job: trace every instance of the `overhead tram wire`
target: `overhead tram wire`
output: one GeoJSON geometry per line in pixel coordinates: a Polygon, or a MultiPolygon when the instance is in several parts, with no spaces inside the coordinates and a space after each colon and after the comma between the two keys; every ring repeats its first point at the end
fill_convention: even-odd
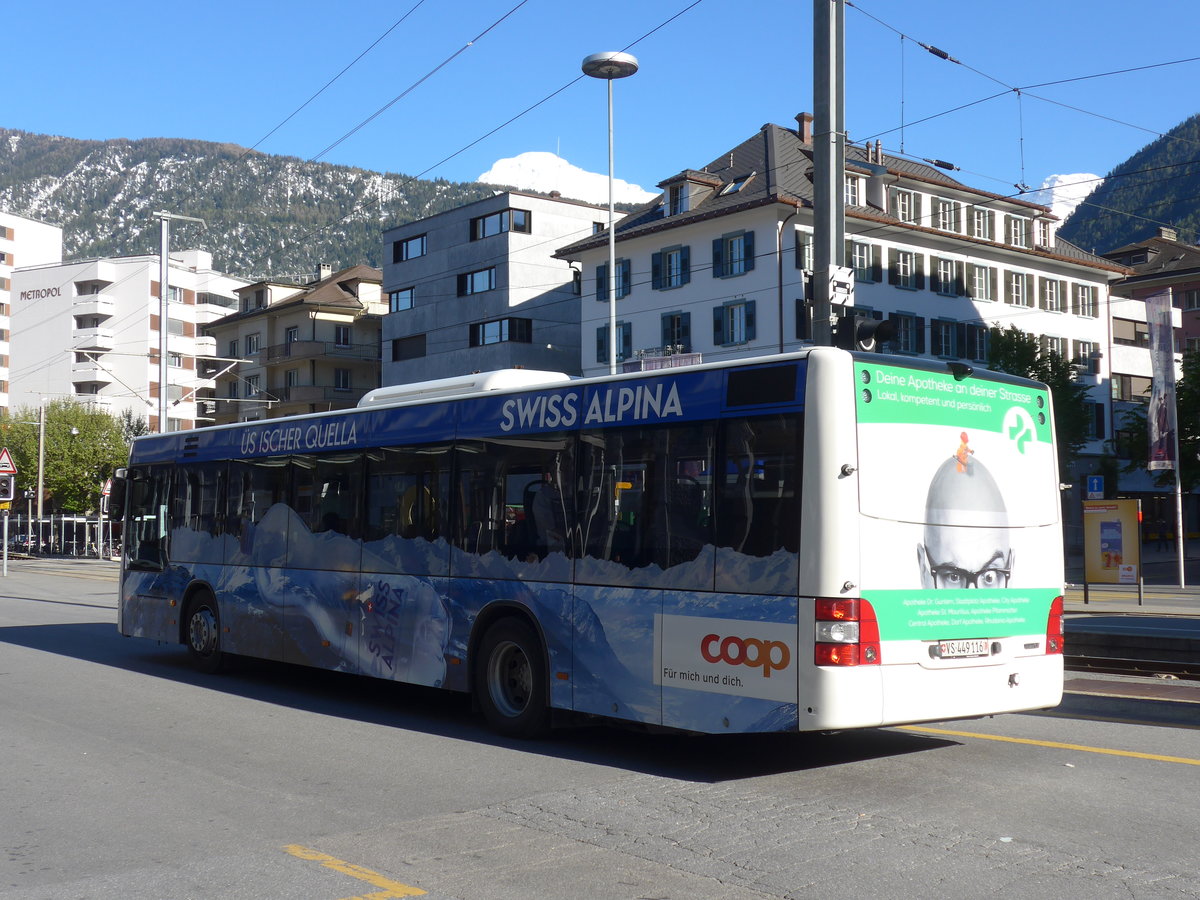
{"type": "Polygon", "coordinates": [[[316,99],[370,52],[389,35],[426,1],[418,0],[415,4],[356,57],[299,106],[238,157],[238,162],[256,149],[316,99]]]}
{"type": "MultiPolygon", "coordinates": [[[[382,196],[355,207],[338,219],[301,235],[299,240],[306,240],[341,225],[361,212],[380,207],[395,198],[403,188],[472,148],[551,100],[586,77],[582,73],[482,135],[419,172],[403,179],[398,186],[391,189],[391,193],[386,198],[382,196]]],[[[621,52],[627,51],[701,4],[705,0],[693,0],[689,4],[622,48],[621,52]]],[[[249,267],[265,261],[269,256],[261,256],[248,262],[249,267]]],[[[346,138],[348,134],[322,153],[346,138]]]]}

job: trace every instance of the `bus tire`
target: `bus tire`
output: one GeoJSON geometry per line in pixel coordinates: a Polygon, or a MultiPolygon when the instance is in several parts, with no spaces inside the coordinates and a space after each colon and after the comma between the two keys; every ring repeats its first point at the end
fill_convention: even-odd
{"type": "Polygon", "coordinates": [[[547,668],[540,641],[532,628],[524,622],[514,618],[505,618],[489,627],[480,644],[478,662],[474,669],[475,695],[490,728],[509,737],[530,738],[542,735],[548,730],[549,722],[547,668]]]}
{"type": "Polygon", "coordinates": [[[199,671],[210,674],[218,672],[223,666],[223,652],[221,647],[218,608],[214,597],[208,591],[202,591],[193,596],[188,604],[184,627],[184,638],[191,661],[199,671]]]}

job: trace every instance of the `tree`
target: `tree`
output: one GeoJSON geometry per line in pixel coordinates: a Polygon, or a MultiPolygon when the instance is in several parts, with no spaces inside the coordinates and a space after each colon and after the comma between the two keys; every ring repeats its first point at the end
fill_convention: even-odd
{"type": "MultiPolygon", "coordinates": [[[[45,511],[85,513],[94,511],[98,506],[103,483],[127,460],[129,447],[119,418],[67,400],[54,400],[45,405],[44,471],[45,511]]],[[[0,431],[18,469],[17,490],[36,490],[38,477],[39,407],[27,406],[10,411],[10,415],[0,421],[0,431]]]]}
{"type": "MultiPolygon", "coordinates": [[[[1182,374],[1176,386],[1176,416],[1179,445],[1180,480],[1182,491],[1187,494],[1200,485],[1200,360],[1200,352],[1186,352],[1183,357],[1182,374]]],[[[1147,468],[1149,453],[1149,438],[1145,407],[1137,407],[1122,414],[1122,439],[1118,448],[1119,455],[1128,460],[1122,470],[1127,472],[1142,471],[1147,468]]],[[[1157,470],[1152,473],[1156,484],[1163,487],[1174,485],[1173,470],[1157,470]]]]}
{"type": "Polygon", "coordinates": [[[1075,366],[1060,354],[1052,350],[1044,350],[1036,336],[1022,331],[1015,324],[1004,328],[996,326],[989,329],[988,362],[990,368],[1043,382],[1050,388],[1054,409],[1054,428],[1058,444],[1059,470],[1064,475],[1071,472],[1082,448],[1088,442],[1092,413],[1087,387],[1077,382],[1075,366]]]}

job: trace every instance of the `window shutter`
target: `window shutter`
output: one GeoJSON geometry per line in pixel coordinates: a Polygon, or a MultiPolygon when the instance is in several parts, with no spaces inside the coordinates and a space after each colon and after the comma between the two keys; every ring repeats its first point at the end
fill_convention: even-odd
{"type": "Polygon", "coordinates": [[[1047,294],[1049,289],[1048,284],[1050,279],[1042,278],[1038,278],[1038,297],[1037,304],[1040,309],[1045,310],[1049,310],[1049,305],[1047,301],[1047,294]]]}
{"type": "Polygon", "coordinates": [[[712,245],[712,277],[724,277],[724,262],[723,258],[724,242],[724,238],[718,238],[713,240],[712,245]]]}
{"type": "Polygon", "coordinates": [[[962,323],[955,324],[955,340],[954,355],[959,358],[963,358],[967,356],[968,339],[968,333],[967,326],[962,323]]]}
{"type": "Polygon", "coordinates": [[[663,287],[662,270],[662,262],[663,256],[662,252],[652,253],[651,262],[651,285],[653,290],[661,290],[663,287]]]}
{"type": "Polygon", "coordinates": [[[894,248],[889,248],[888,253],[888,283],[895,286],[899,283],[898,260],[898,251],[894,248]]]}
{"type": "Polygon", "coordinates": [[[872,276],[873,283],[880,283],[882,280],[882,261],[877,247],[871,244],[872,276]]]}
{"type": "Polygon", "coordinates": [[[671,323],[675,314],[663,314],[661,317],[661,346],[666,347],[672,343],[672,334],[671,323]]]}
{"type": "Polygon", "coordinates": [[[956,261],[954,266],[955,282],[955,286],[954,291],[956,296],[966,296],[967,292],[965,274],[965,264],[961,261],[956,261]]]}
{"type": "Polygon", "coordinates": [[[941,274],[942,269],[941,264],[941,260],[935,258],[931,261],[930,274],[930,289],[935,292],[940,293],[943,289],[941,274]]]}
{"type": "Polygon", "coordinates": [[[617,284],[618,291],[617,296],[622,297],[628,296],[631,291],[632,286],[631,279],[631,261],[626,259],[619,262],[618,266],[619,268],[620,278],[617,284]]]}
{"type": "Polygon", "coordinates": [[[1068,286],[1068,282],[1060,279],[1059,284],[1058,311],[1065,311],[1067,307],[1068,286]]]}
{"type": "Polygon", "coordinates": [[[597,355],[596,359],[597,363],[608,363],[608,326],[602,326],[597,329],[597,355]]]}
{"type": "Polygon", "coordinates": [[[465,274],[459,274],[457,277],[457,292],[458,296],[464,296],[467,294],[468,286],[468,276],[465,274]]]}
{"type": "Polygon", "coordinates": [[[681,284],[686,284],[690,283],[690,246],[683,246],[680,251],[681,267],[681,284]]]}
{"type": "Polygon", "coordinates": [[[808,340],[807,307],[804,300],[799,298],[795,300],[795,337],[799,340],[808,340]]]}
{"type": "Polygon", "coordinates": [[[1094,403],[1095,435],[1096,439],[1104,439],[1106,435],[1105,432],[1105,418],[1104,414],[1105,408],[1103,403],[1094,403]]]}
{"type": "Polygon", "coordinates": [[[925,258],[924,254],[914,252],[915,289],[921,290],[925,288],[925,258]]]}
{"type": "Polygon", "coordinates": [[[725,326],[724,306],[713,307],[713,342],[715,346],[720,346],[726,343],[725,334],[725,326]]]}
{"type": "Polygon", "coordinates": [[[1013,303],[1012,288],[1014,273],[1005,270],[1004,277],[1004,302],[1009,304],[1013,303]]]}
{"type": "Polygon", "coordinates": [[[750,300],[745,303],[745,329],[747,341],[755,340],[756,336],[756,301],[750,300]]]}
{"type": "Polygon", "coordinates": [[[844,243],[844,261],[843,265],[847,267],[854,267],[854,262],[853,241],[850,239],[846,239],[844,243]]]}
{"type": "Polygon", "coordinates": [[[754,231],[747,231],[743,235],[745,263],[745,271],[750,271],[754,269],[755,264],[754,231]]]}
{"type": "Polygon", "coordinates": [[[1070,298],[1069,309],[1072,314],[1078,315],[1080,311],[1080,300],[1078,286],[1076,285],[1072,285],[1070,298]]]}
{"type": "Polygon", "coordinates": [[[681,314],[680,329],[680,337],[686,352],[690,352],[691,345],[690,326],[690,312],[685,312],[681,314]]]}
{"type": "Polygon", "coordinates": [[[913,316],[914,325],[914,329],[917,353],[924,353],[926,350],[925,327],[925,317],[913,316]]]}
{"type": "Polygon", "coordinates": [[[619,348],[619,360],[626,360],[632,358],[632,324],[628,322],[624,322],[619,325],[620,338],[621,344],[619,348]]]}
{"type": "Polygon", "coordinates": [[[897,190],[893,188],[893,189],[889,191],[888,202],[888,210],[892,217],[899,218],[899,203],[897,190]]]}
{"type": "Polygon", "coordinates": [[[794,229],[794,267],[798,269],[804,268],[804,239],[805,233],[798,229],[794,229]]]}
{"type": "Polygon", "coordinates": [[[596,271],[596,300],[603,301],[607,299],[607,264],[602,264],[597,266],[596,271]]]}
{"type": "Polygon", "coordinates": [[[923,195],[914,191],[911,198],[913,198],[912,207],[914,218],[914,223],[920,225],[929,225],[922,217],[923,195]]]}

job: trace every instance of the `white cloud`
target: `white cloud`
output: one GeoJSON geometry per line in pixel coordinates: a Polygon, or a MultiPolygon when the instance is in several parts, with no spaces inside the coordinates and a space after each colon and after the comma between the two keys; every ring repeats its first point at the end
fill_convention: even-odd
{"type": "Polygon", "coordinates": [[[1090,173],[1051,175],[1044,180],[1039,191],[1032,195],[1030,199],[1039,204],[1050,206],[1054,214],[1065,220],[1075,209],[1102,181],[1101,177],[1090,173]]]}
{"type": "MultiPolygon", "coordinates": [[[[557,190],[563,197],[603,205],[608,203],[608,174],[587,172],[553,153],[542,151],[531,151],[496,161],[490,169],[479,176],[477,180],[482,183],[513,186],[519,189],[547,193],[557,190]]],[[[619,203],[643,203],[657,196],[657,192],[646,191],[639,186],[614,178],[614,200],[619,203]]]]}

